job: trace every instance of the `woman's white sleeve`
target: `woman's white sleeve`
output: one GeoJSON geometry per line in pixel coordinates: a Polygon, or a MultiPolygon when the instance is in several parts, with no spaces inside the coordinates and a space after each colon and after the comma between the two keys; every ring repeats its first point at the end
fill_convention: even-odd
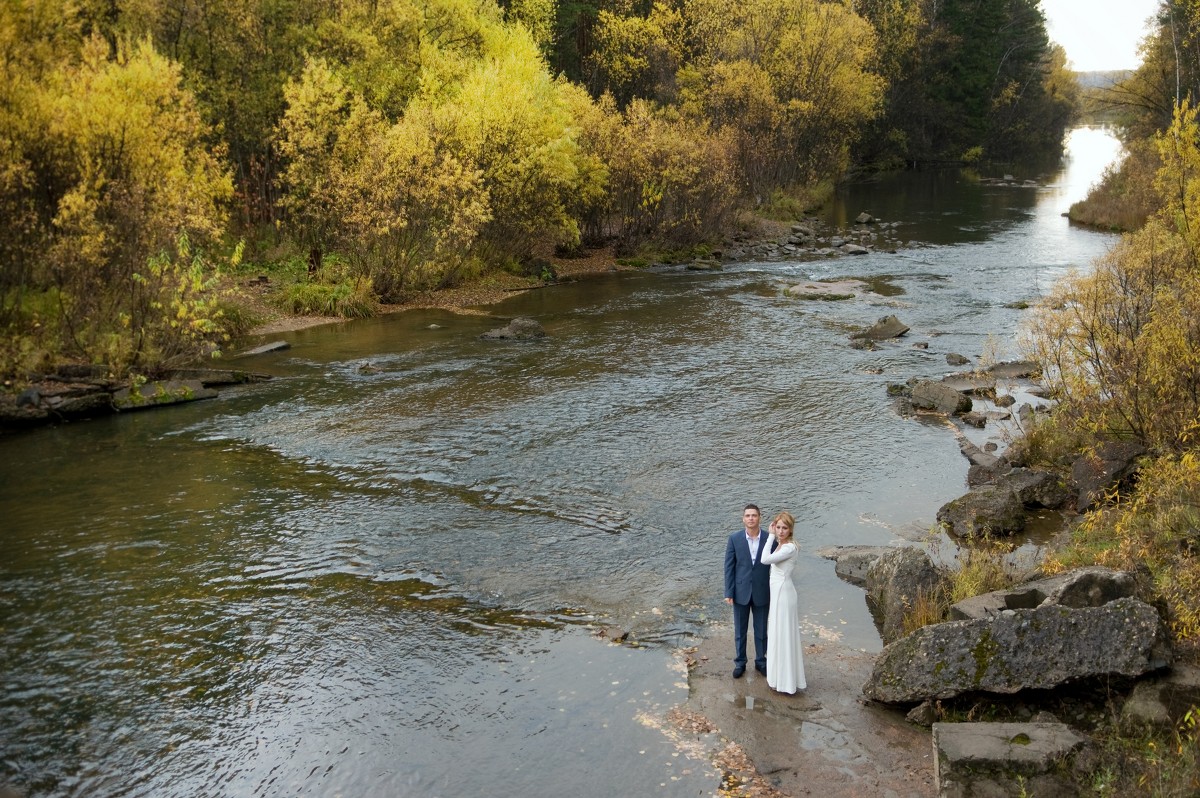
{"type": "Polygon", "coordinates": [[[771,564],[784,561],[792,557],[797,553],[797,549],[795,545],[789,542],[780,547],[773,552],[764,552],[760,560],[764,563],[771,564]]]}

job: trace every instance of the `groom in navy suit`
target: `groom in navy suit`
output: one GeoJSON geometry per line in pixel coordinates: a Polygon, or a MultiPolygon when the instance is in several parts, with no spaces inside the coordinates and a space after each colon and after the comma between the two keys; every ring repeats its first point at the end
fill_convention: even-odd
{"type": "Polygon", "coordinates": [[[725,582],[725,601],[733,607],[734,619],[735,653],[733,678],[739,678],[744,674],[747,662],[747,630],[752,614],[755,649],[755,666],[761,675],[766,675],[767,624],[770,596],[770,567],[761,562],[768,536],[760,531],[761,513],[757,505],[747,504],[743,513],[744,528],[729,536],[724,562],[725,582]]]}

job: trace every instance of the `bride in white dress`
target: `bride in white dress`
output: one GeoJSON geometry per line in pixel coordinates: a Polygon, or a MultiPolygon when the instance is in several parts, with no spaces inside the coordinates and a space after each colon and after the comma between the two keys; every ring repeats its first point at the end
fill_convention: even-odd
{"type": "Polygon", "coordinates": [[[770,600],[768,618],[768,635],[766,677],[768,685],[776,691],[791,694],[806,687],[799,623],[798,600],[791,574],[796,562],[798,549],[793,539],[795,521],[790,513],[782,512],[775,517],[769,528],[775,540],[768,539],[761,561],[770,565],[770,600]],[[773,542],[779,545],[771,552],[773,542]]]}

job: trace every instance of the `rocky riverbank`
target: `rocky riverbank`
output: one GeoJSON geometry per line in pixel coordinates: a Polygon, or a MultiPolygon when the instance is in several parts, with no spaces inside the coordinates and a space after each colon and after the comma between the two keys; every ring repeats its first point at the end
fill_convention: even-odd
{"type": "Polygon", "coordinates": [[[271,376],[244,370],[195,368],[171,370],[152,380],[115,379],[103,366],[63,366],[51,373],[38,376],[18,394],[0,393],[0,433],[58,422],[82,420],[123,412],[131,412],[214,398],[219,387],[268,380],[271,376]]]}

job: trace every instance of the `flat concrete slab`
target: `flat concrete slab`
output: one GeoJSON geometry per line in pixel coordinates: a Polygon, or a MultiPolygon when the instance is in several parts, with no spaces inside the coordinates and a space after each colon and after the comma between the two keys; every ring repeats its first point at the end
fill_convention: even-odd
{"type": "MultiPolygon", "coordinates": [[[[1088,738],[1062,723],[933,723],[933,746],[936,759],[936,779],[940,796],[955,796],[1020,794],[1022,780],[1046,776],[1060,769],[1064,762],[1088,744],[1088,738]]],[[[1064,785],[1058,783],[1055,789],[1065,789],[1064,785]]]]}

